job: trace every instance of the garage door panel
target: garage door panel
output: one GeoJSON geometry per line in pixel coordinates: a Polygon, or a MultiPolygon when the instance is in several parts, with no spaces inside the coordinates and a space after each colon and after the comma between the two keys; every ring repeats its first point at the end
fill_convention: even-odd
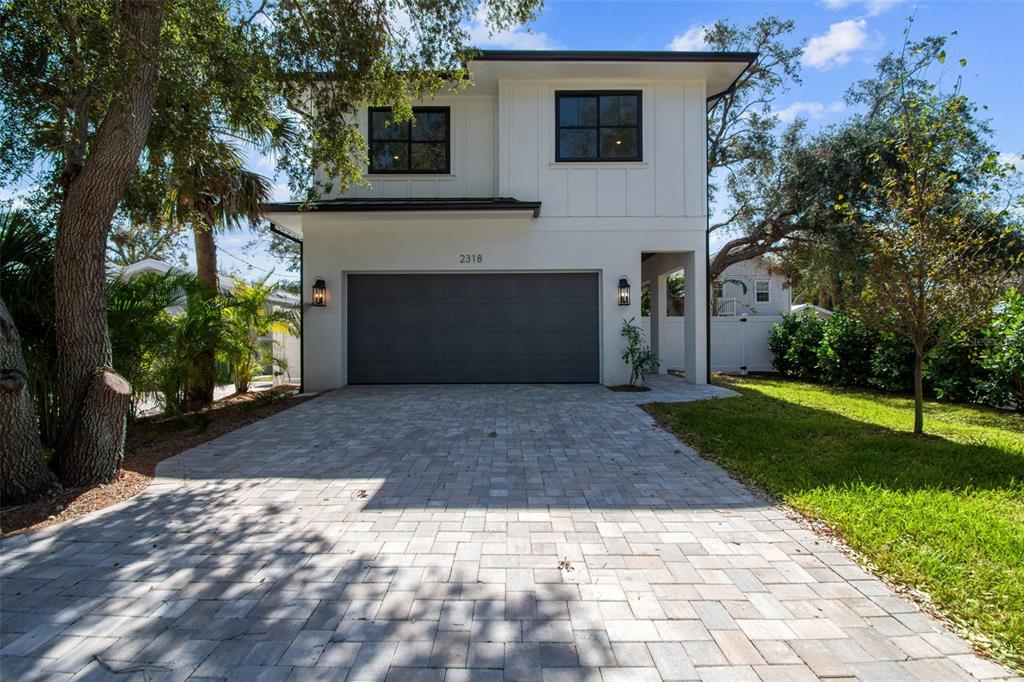
{"type": "Polygon", "coordinates": [[[348,282],[348,367],[350,383],[586,382],[598,381],[599,316],[597,275],[580,273],[505,273],[501,274],[462,274],[350,275],[348,282]]]}

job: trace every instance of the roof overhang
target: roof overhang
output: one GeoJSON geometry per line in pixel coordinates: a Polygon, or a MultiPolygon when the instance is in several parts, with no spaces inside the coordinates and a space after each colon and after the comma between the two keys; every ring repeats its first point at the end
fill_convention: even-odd
{"type": "Polygon", "coordinates": [[[274,231],[288,238],[301,240],[303,217],[322,216],[336,213],[352,219],[354,215],[399,216],[422,218],[435,218],[450,215],[470,217],[484,215],[492,217],[507,215],[536,218],[540,215],[541,201],[522,201],[514,198],[496,197],[492,198],[414,199],[332,199],[305,203],[299,202],[276,202],[263,205],[263,214],[271,223],[274,231]]]}
{"type": "Polygon", "coordinates": [[[729,92],[739,78],[757,58],[757,52],[663,51],[554,51],[532,50],[482,50],[467,64],[473,79],[473,91],[483,94],[496,93],[498,80],[508,79],[596,78],[632,80],[645,78],[693,79],[706,81],[708,108],[712,107],[725,93],[729,92]]]}

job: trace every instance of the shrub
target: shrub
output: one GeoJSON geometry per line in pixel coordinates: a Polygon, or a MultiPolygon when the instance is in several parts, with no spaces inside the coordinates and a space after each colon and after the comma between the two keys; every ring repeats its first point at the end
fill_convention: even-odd
{"type": "MultiPolygon", "coordinates": [[[[893,333],[873,331],[856,318],[840,314],[824,319],[802,314],[788,314],[772,327],[767,344],[773,356],[772,365],[783,375],[806,380],[846,386],[869,385],[892,393],[907,393],[913,390],[914,349],[906,339],[893,333]]],[[[1000,305],[994,320],[984,329],[959,334],[941,346],[935,347],[925,359],[924,372],[925,390],[939,400],[978,403],[1024,411],[1024,294],[1011,290],[1000,305]]]]}
{"type": "Polygon", "coordinates": [[[789,351],[796,328],[799,322],[797,314],[784,314],[781,321],[773,325],[769,334],[767,344],[772,356],[772,364],[777,371],[784,375],[792,376],[794,367],[789,359],[790,355],[789,351]]]}
{"type": "Polygon", "coordinates": [[[925,362],[924,377],[927,390],[941,400],[964,402],[979,402],[984,392],[982,387],[988,375],[980,360],[980,352],[985,340],[981,331],[959,333],[943,345],[935,347],[928,355],[925,362]]]}
{"type": "Polygon", "coordinates": [[[913,390],[913,378],[914,350],[912,345],[903,338],[891,333],[886,332],[878,335],[878,339],[871,356],[871,376],[869,382],[872,386],[891,392],[904,393],[913,390]]]}
{"type": "Polygon", "coordinates": [[[817,381],[821,378],[817,363],[818,348],[822,340],[823,326],[822,320],[814,316],[801,314],[787,316],[793,318],[784,326],[789,334],[788,346],[785,351],[785,359],[784,363],[788,368],[787,374],[808,381],[817,381]]]}
{"type": "Polygon", "coordinates": [[[982,399],[989,404],[1000,407],[1013,407],[1024,413],[1024,294],[1011,290],[1001,304],[1001,311],[984,332],[986,343],[978,358],[988,375],[981,385],[982,399]]]}
{"type": "Polygon", "coordinates": [[[660,360],[650,347],[643,343],[643,332],[635,323],[635,319],[623,320],[621,335],[627,339],[627,347],[623,350],[621,358],[630,366],[631,372],[629,383],[630,387],[636,385],[638,381],[643,382],[649,372],[655,371],[660,365],[660,360]]]}
{"type": "Polygon", "coordinates": [[[846,386],[863,386],[869,383],[872,370],[872,355],[875,345],[875,335],[859,320],[851,316],[837,314],[822,321],[821,340],[817,348],[817,368],[821,380],[827,383],[846,386]]]}

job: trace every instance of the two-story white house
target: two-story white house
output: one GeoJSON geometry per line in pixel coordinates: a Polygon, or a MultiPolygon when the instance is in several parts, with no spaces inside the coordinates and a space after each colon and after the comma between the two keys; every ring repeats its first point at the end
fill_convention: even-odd
{"type": "MultiPolygon", "coordinates": [[[[359,115],[369,148],[367,187],[354,187],[304,208],[290,202],[268,205],[266,215],[276,229],[302,241],[304,303],[302,368],[305,390],[323,390],[354,383],[591,382],[614,385],[628,381],[629,371],[621,358],[623,320],[639,318],[642,282],[663,282],[667,274],[685,269],[687,314],[681,331],[653,322],[650,341],[656,352],[669,332],[683,333],[687,380],[704,384],[708,374],[706,265],[707,244],[706,113],[756,57],[747,53],[484,51],[469,66],[473,85],[455,94],[440,94],[414,109],[415,123],[394,124],[388,109],[366,108],[359,115]]],[[[651,286],[655,299],[665,286],[651,286]]]]}

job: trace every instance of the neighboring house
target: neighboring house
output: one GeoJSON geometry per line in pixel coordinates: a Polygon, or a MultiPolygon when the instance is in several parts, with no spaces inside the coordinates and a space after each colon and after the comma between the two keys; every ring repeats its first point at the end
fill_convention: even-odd
{"type": "Polygon", "coordinates": [[[707,381],[705,299],[707,196],[705,145],[707,111],[756,57],[745,53],[483,51],[468,65],[474,84],[456,94],[442,93],[414,108],[416,125],[391,125],[388,109],[361,109],[357,120],[370,145],[367,184],[304,206],[292,201],[267,205],[266,216],[278,231],[303,244],[303,299],[314,305],[304,313],[304,388],[313,392],[358,383],[573,382],[626,383],[630,372],[621,358],[623,320],[640,317],[641,284],[684,268],[695,313],[680,329],[657,328],[652,343],[664,347],[670,333],[685,337],[683,364],[690,382],[707,381]]]}
{"type": "MultiPolygon", "coordinates": [[[[766,344],[771,327],[791,308],[791,290],[785,277],[762,259],[756,258],[729,266],[713,285],[712,312],[710,342],[712,371],[732,372],[773,371],[772,356],[766,344]]],[[[685,337],[677,331],[685,326],[686,312],[685,302],[671,301],[661,308],[657,325],[672,330],[664,336],[668,343],[663,343],[659,353],[664,369],[681,369],[685,363],[685,337]]],[[[650,328],[650,320],[645,317],[646,328],[650,328]]],[[[663,287],[662,300],[666,298],[663,287]]]]}
{"type": "Polygon", "coordinates": [[[797,313],[816,316],[823,319],[833,316],[833,311],[812,304],[808,304],[804,304],[792,305],[790,309],[790,313],[797,313]]]}
{"type": "MultiPolygon", "coordinates": [[[[274,355],[286,365],[278,369],[274,379],[274,384],[289,383],[299,383],[301,375],[301,340],[292,334],[277,330],[269,340],[274,344],[274,355]]],[[[144,259],[113,272],[112,275],[124,280],[129,280],[144,274],[155,274],[159,275],[192,273],[190,270],[155,259],[144,259]]],[[[267,297],[267,307],[274,309],[296,309],[300,305],[298,296],[278,290],[267,297]]],[[[225,282],[231,279],[221,275],[219,287],[224,293],[230,290],[225,282]]],[[[184,309],[180,306],[171,306],[166,310],[172,315],[180,314],[184,309]]]]}

